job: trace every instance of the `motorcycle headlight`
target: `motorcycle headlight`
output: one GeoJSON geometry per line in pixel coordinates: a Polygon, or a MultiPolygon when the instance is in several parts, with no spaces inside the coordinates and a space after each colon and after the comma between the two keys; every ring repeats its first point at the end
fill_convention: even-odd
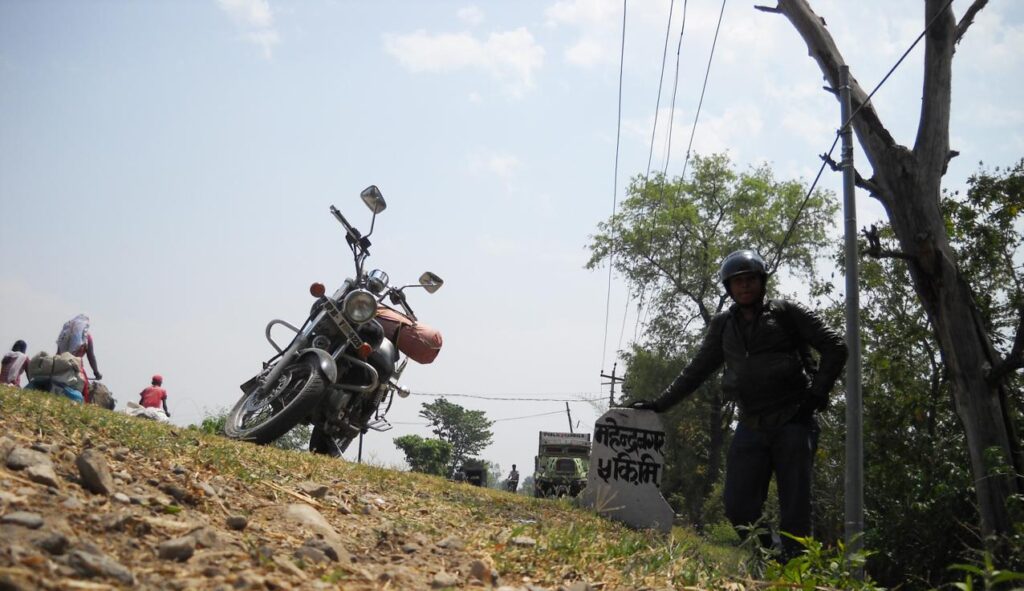
{"type": "Polygon", "coordinates": [[[345,297],[342,308],[344,313],[348,319],[357,324],[362,324],[372,319],[376,311],[377,303],[375,298],[370,292],[363,290],[354,290],[345,297]]]}

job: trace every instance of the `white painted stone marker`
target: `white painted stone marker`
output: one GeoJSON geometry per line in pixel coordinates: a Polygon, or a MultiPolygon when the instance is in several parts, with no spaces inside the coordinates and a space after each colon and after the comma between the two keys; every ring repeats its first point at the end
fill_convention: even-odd
{"type": "Polygon", "coordinates": [[[665,435],[660,419],[654,411],[614,407],[601,416],[595,424],[587,487],[581,494],[581,505],[594,508],[598,513],[638,529],[656,529],[667,534],[671,530],[674,512],[660,492],[660,484],[664,475],[664,459],[663,450],[665,435]]]}

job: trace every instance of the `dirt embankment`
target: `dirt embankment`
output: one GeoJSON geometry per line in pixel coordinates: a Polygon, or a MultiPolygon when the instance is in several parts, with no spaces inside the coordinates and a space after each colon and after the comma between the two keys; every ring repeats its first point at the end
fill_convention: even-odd
{"type": "MultiPolygon", "coordinates": [[[[341,461],[243,444],[91,408],[73,407],[60,399],[7,390],[0,399],[0,589],[424,589],[473,588],[574,590],[624,587],[584,576],[571,564],[545,558],[532,531],[553,512],[566,513],[565,507],[433,478],[356,465],[341,461]]],[[[575,516],[551,517],[564,523],[575,516]]]]}

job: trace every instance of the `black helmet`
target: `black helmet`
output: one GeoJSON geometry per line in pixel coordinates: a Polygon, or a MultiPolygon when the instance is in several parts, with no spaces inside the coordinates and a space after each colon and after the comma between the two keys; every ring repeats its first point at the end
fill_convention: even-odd
{"type": "Polygon", "coordinates": [[[729,285],[729,280],[734,277],[741,274],[752,273],[759,275],[765,284],[767,280],[767,273],[765,261],[755,250],[749,249],[745,249],[732,252],[722,262],[719,273],[719,279],[722,283],[727,293],[731,296],[731,291],[729,285]]]}

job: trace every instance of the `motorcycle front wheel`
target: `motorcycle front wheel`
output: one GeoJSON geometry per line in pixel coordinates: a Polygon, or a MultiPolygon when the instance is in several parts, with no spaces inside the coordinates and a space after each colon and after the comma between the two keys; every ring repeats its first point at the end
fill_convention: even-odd
{"type": "Polygon", "coordinates": [[[285,369],[275,383],[262,389],[255,387],[244,394],[231,410],[226,418],[224,430],[228,438],[250,441],[260,444],[270,443],[283,435],[308,416],[319,400],[324,388],[324,380],[317,365],[311,360],[295,362],[285,369]]]}

